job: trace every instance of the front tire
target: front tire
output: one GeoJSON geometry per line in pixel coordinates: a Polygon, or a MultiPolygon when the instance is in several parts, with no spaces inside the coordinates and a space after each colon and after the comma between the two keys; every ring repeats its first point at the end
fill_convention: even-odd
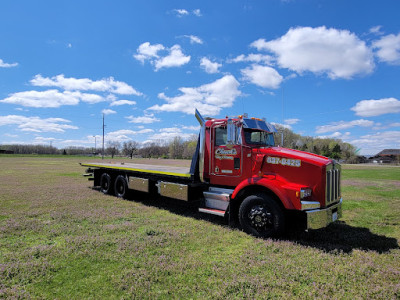
{"type": "Polygon", "coordinates": [[[283,232],[285,223],[283,210],[280,207],[272,198],[264,194],[257,194],[246,197],[240,206],[239,211],[239,221],[241,226],[244,231],[254,236],[264,238],[280,236],[283,232]]]}
{"type": "Polygon", "coordinates": [[[124,175],[118,175],[115,181],[114,187],[115,195],[116,196],[120,198],[126,198],[128,190],[127,183],[124,175]]]}

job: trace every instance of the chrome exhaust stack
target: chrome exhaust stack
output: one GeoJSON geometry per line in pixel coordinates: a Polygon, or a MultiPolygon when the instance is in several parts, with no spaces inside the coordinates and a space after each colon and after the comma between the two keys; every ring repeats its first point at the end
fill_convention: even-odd
{"type": "Polygon", "coordinates": [[[205,146],[205,119],[201,116],[200,112],[196,109],[195,112],[195,116],[199,123],[201,127],[200,129],[199,140],[199,177],[201,182],[204,182],[204,166],[205,146]]]}

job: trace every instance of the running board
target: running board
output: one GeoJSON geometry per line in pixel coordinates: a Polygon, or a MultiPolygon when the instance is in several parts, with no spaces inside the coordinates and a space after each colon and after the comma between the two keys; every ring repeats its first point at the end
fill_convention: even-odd
{"type": "Polygon", "coordinates": [[[223,217],[225,216],[225,212],[227,211],[217,209],[209,208],[199,208],[199,212],[215,215],[223,217]]]}

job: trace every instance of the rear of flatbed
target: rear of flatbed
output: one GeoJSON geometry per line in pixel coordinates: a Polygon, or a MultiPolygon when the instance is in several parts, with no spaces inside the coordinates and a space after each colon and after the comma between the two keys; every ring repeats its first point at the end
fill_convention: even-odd
{"type": "Polygon", "coordinates": [[[158,194],[165,197],[186,201],[194,201],[200,199],[203,185],[198,182],[188,168],[157,165],[138,164],[128,163],[81,163],[81,166],[88,167],[86,173],[90,175],[89,180],[94,180],[94,187],[98,186],[103,193],[108,194],[114,194],[119,197],[125,198],[129,190],[138,191],[153,194],[158,194]]]}

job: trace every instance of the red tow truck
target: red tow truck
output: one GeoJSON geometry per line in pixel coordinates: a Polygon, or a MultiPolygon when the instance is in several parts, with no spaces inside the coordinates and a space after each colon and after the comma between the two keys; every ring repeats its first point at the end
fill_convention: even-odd
{"type": "Polygon", "coordinates": [[[174,167],[124,163],[80,163],[87,168],[86,174],[104,194],[114,194],[118,197],[124,198],[130,190],[153,194],[184,201],[190,201],[198,205],[199,212],[211,214],[227,218],[230,224],[238,224],[245,232],[260,237],[277,237],[285,231],[285,224],[293,218],[301,222],[305,229],[317,229],[322,228],[339,219],[342,215],[341,178],[341,166],[333,160],[314,154],[275,146],[274,137],[275,128],[263,119],[249,118],[245,115],[232,118],[228,117],[221,119],[203,118],[196,109],[195,115],[201,126],[196,152],[193,157],[190,169],[174,167]]]}

